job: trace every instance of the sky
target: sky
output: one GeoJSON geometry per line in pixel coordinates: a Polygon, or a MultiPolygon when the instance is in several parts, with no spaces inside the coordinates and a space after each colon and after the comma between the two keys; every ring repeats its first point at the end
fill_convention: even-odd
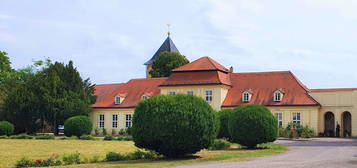
{"type": "Polygon", "coordinates": [[[0,50],[7,52],[14,68],[21,68],[31,64],[33,60],[49,58],[54,61],[67,62],[72,59],[84,79],[89,77],[94,84],[117,83],[122,83],[134,78],[145,78],[145,68],[144,63],[151,58],[167,36],[167,29],[166,24],[171,24],[171,37],[180,52],[192,61],[204,56],[209,56],[226,67],[234,66],[234,72],[291,71],[306,85],[310,88],[346,88],[357,87],[357,1],[353,0],[249,0],[152,0],[148,1],[130,0],[63,0],[59,1],[37,0],[0,0],[0,50]]]}

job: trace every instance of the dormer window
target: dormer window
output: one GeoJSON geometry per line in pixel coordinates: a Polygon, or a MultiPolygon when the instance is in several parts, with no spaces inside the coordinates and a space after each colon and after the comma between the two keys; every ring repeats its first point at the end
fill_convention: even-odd
{"type": "Polygon", "coordinates": [[[244,91],[242,94],[242,102],[249,102],[251,97],[251,93],[247,91],[244,91]]]}
{"type": "Polygon", "coordinates": [[[121,97],[120,96],[116,96],[115,99],[115,104],[121,104],[121,97]]]}
{"type": "Polygon", "coordinates": [[[277,102],[281,102],[283,97],[283,92],[280,90],[278,90],[274,92],[274,101],[277,102]]]}
{"type": "Polygon", "coordinates": [[[149,96],[145,95],[143,95],[142,97],[142,101],[143,100],[149,99],[149,96]]]}

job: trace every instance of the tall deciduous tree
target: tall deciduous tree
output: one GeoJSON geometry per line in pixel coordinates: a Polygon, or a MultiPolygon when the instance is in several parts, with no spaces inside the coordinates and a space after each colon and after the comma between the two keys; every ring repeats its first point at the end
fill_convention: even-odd
{"type": "Polygon", "coordinates": [[[73,65],[71,60],[67,65],[57,62],[48,66],[39,72],[9,95],[5,102],[6,117],[15,124],[17,133],[22,132],[32,133],[39,130],[40,127],[42,131],[55,131],[58,124],[64,124],[64,122],[67,118],[78,115],[87,115],[91,110],[90,105],[95,102],[95,97],[93,95],[94,89],[94,85],[91,84],[88,79],[83,80],[77,70],[73,65]]]}
{"type": "Polygon", "coordinates": [[[152,70],[153,71],[149,72],[152,76],[153,77],[167,77],[171,74],[171,70],[179,67],[188,63],[190,62],[186,59],[186,57],[178,53],[174,52],[161,52],[159,57],[154,61],[152,66],[152,70]]]}

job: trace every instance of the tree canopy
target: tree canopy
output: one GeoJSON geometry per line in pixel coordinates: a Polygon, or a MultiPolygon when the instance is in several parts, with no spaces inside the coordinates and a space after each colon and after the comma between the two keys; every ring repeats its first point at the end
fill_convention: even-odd
{"type": "MultiPolygon", "coordinates": [[[[47,66],[29,76],[12,91],[8,95],[5,100],[4,107],[3,118],[15,124],[15,132],[18,133],[24,132],[33,133],[40,130],[43,131],[55,131],[58,124],[64,124],[65,119],[78,115],[87,115],[91,110],[90,105],[95,102],[95,97],[93,95],[94,87],[88,79],[83,80],[71,61],[66,65],[59,62],[51,63],[47,60],[47,66]]],[[[40,65],[45,62],[35,62],[35,65],[40,65]]]]}
{"type": "Polygon", "coordinates": [[[167,77],[171,74],[171,70],[177,68],[186,64],[189,63],[188,59],[184,56],[178,53],[174,52],[168,52],[164,51],[166,52],[161,52],[159,56],[153,63],[152,67],[152,71],[148,72],[150,73],[152,77],[167,77]]]}

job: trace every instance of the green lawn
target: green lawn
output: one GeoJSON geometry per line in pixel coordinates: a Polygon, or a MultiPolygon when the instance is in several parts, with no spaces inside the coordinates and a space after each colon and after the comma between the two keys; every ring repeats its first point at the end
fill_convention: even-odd
{"type": "Polygon", "coordinates": [[[0,167],[13,167],[16,161],[23,157],[27,157],[31,159],[45,159],[55,154],[60,155],[78,152],[85,157],[92,157],[96,155],[99,155],[104,158],[106,153],[110,151],[123,153],[135,151],[137,149],[131,141],[108,141],[76,140],[33,140],[11,139],[0,139],[0,167]]]}
{"type": "MultiPolygon", "coordinates": [[[[71,153],[78,152],[85,157],[91,157],[98,155],[104,158],[105,154],[110,151],[123,153],[135,151],[137,149],[133,144],[133,142],[117,141],[96,141],[74,140],[30,140],[0,139],[0,167],[12,167],[16,161],[24,156],[33,159],[44,159],[54,154],[61,155],[71,153]]],[[[190,158],[170,160],[163,159],[152,161],[134,161],[110,162],[91,164],[86,164],[67,166],[65,167],[121,167],[119,168],[126,167],[130,168],[137,167],[147,167],[168,166],[207,161],[236,161],[243,160],[250,157],[257,157],[275,154],[287,151],[287,147],[273,144],[269,144],[270,149],[252,150],[240,149],[237,145],[228,150],[212,151],[204,150],[196,154],[194,158],[190,158]]]]}

